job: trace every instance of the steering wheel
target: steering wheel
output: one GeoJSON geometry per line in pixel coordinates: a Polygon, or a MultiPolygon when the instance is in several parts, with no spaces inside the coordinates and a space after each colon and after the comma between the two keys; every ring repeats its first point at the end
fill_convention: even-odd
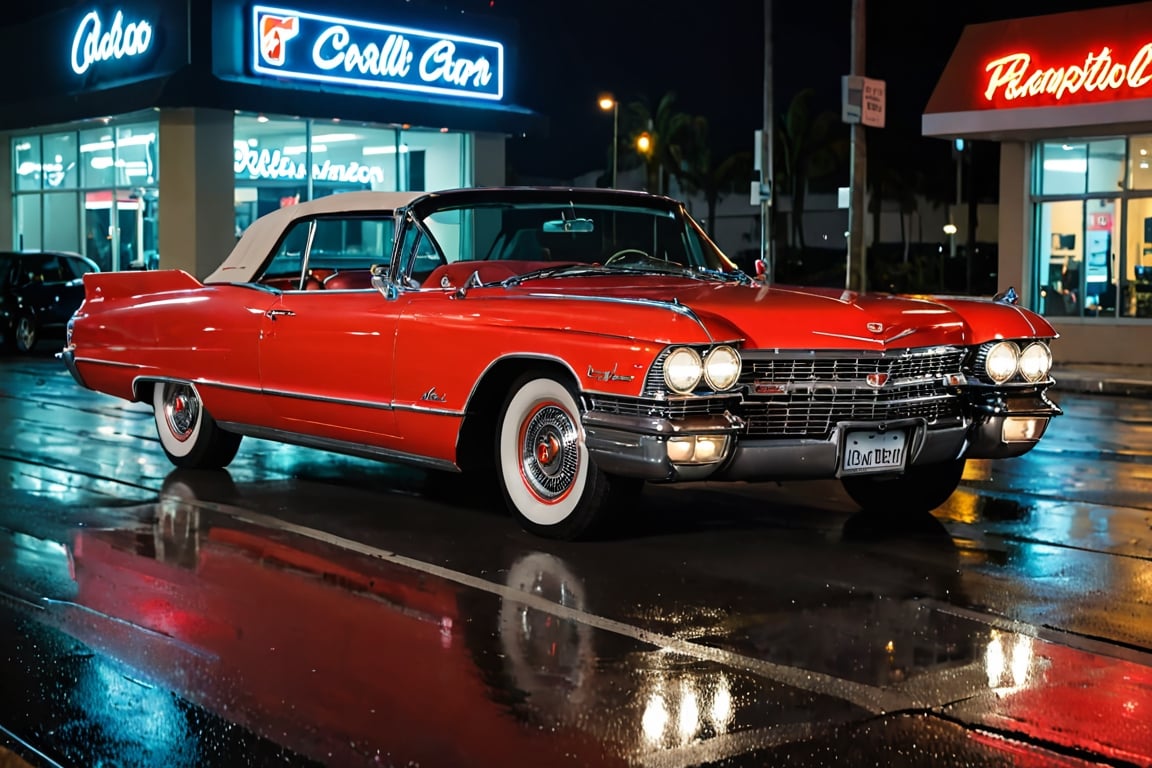
{"type": "Polygon", "coordinates": [[[626,248],[616,252],[607,259],[605,264],[609,265],[626,261],[660,261],[654,258],[646,252],[635,248],[626,248]]]}

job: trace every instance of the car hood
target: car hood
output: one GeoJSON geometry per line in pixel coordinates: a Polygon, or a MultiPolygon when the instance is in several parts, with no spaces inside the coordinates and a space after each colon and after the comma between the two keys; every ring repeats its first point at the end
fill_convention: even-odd
{"type": "Polygon", "coordinates": [[[746,285],[674,278],[647,278],[642,282],[633,278],[604,277],[586,280],[541,280],[524,284],[517,289],[537,294],[557,292],[571,297],[582,296],[601,301],[613,299],[676,302],[692,310],[714,339],[743,339],[747,348],[831,348],[876,349],[972,344],[998,338],[1056,337],[1054,329],[1039,315],[1015,306],[983,299],[870,294],[832,289],[774,285],[746,285]]]}

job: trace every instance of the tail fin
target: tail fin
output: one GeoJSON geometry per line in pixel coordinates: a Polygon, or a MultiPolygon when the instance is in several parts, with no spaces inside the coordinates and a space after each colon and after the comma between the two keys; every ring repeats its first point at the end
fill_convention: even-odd
{"type": "Polygon", "coordinates": [[[166,270],[106,272],[87,273],[83,277],[85,292],[85,298],[89,300],[121,298],[136,295],[199,288],[204,284],[183,270],[171,269],[166,270]]]}

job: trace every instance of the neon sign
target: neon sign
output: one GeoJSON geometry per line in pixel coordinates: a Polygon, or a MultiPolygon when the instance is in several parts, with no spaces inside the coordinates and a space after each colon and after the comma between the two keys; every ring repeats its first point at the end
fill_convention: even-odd
{"type": "Polygon", "coordinates": [[[1061,67],[1031,68],[1031,55],[1021,52],[1013,53],[988,62],[984,71],[990,73],[984,95],[986,100],[993,101],[998,91],[1008,102],[1047,94],[1059,101],[1063,96],[1081,91],[1101,91],[1116,90],[1126,86],[1137,90],[1152,82],[1152,43],[1147,43],[1128,61],[1116,60],[1111,48],[1105,46],[1098,52],[1089,52],[1083,62],[1061,67]]]}
{"type": "MultiPolygon", "coordinates": [[[[296,161],[281,148],[269,148],[256,149],[244,141],[235,141],[234,146],[234,174],[240,178],[267,180],[292,180],[301,181],[309,177],[308,163],[296,161]]],[[[383,184],[386,180],[385,170],[380,166],[352,161],[346,164],[326,160],[312,164],[311,177],[314,181],[365,184],[383,184]]]]}
{"type": "Polygon", "coordinates": [[[500,42],[256,5],[252,12],[253,56],[252,67],[255,72],[275,77],[482,99],[497,100],[503,98],[504,48],[500,42]]]}
{"type": "Polygon", "coordinates": [[[98,11],[92,11],[85,15],[77,27],[73,39],[71,50],[71,67],[76,74],[82,75],[97,63],[138,56],[145,53],[152,45],[152,27],[146,20],[139,20],[124,24],[123,13],[118,9],[110,26],[105,29],[98,11]]]}

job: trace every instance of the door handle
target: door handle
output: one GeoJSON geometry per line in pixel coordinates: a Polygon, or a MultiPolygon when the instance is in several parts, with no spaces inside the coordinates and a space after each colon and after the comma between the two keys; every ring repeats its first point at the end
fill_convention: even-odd
{"type": "Polygon", "coordinates": [[[270,309],[265,312],[265,316],[274,321],[276,320],[277,316],[294,316],[295,312],[285,309],[270,309]]]}

